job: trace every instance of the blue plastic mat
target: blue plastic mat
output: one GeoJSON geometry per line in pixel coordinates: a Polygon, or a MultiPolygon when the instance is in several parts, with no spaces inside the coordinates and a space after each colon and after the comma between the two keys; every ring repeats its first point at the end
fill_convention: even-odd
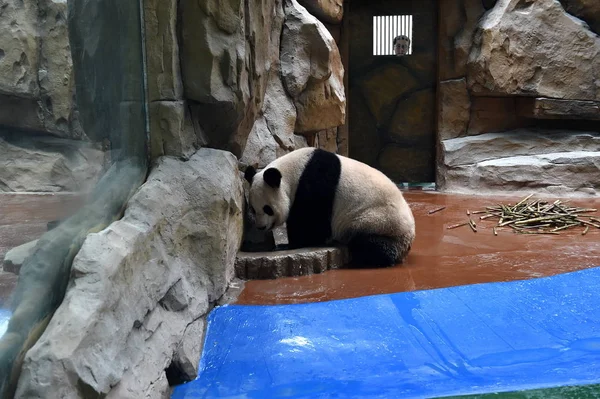
{"type": "Polygon", "coordinates": [[[266,306],[226,306],[215,309],[210,315],[205,345],[198,379],[175,389],[172,398],[420,398],[507,391],[600,382],[600,268],[551,277],[519,282],[484,284],[301,305],[266,306]]]}
{"type": "Polygon", "coordinates": [[[10,311],[4,309],[0,309],[0,338],[4,335],[8,327],[9,320],[11,315],[10,311]]]}

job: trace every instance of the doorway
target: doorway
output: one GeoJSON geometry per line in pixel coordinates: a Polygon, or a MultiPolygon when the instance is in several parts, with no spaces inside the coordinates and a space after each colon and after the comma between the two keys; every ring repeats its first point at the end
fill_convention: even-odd
{"type": "Polygon", "coordinates": [[[348,49],[348,106],[349,156],[379,169],[397,183],[418,183],[435,181],[435,163],[437,52],[437,0],[352,0],[347,6],[348,49]]]}

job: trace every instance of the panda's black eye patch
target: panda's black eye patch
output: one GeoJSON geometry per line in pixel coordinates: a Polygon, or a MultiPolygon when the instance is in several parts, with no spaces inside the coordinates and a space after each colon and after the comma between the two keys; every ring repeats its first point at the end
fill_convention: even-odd
{"type": "Polygon", "coordinates": [[[270,206],[266,205],[263,208],[263,210],[267,215],[272,216],[274,215],[274,211],[273,210],[270,206]]]}

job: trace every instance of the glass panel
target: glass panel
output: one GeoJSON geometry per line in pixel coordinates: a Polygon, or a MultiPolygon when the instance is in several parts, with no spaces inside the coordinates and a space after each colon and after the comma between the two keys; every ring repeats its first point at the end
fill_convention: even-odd
{"type": "MultiPolygon", "coordinates": [[[[0,387],[3,397],[12,397],[18,379],[23,353],[35,343],[64,297],[69,278],[71,263],[88,233],[99,231],[121,216],[125,203],[146,177],[148,130],[141,6],[138,0],[78,0],[70,1],[8,3],[21,28],[33,26],[42,36],[28,44],[39,47],[28,56],[26,43],[21,46],[22,56],[3,51],[4,57],[18,59],[21,76],[11,88],[6,78],[0,80],[0,127],[0,158],[13,157],[12,162],[22,166],[11,175],[0,173],[0,250],[2,255],[11,247],[39,238],[20,270],[18,282],[14,290],[5,271],[0,282],[0,357],[0,387]],[[39,121],[31,108],[39,105],[39,121]],[[31,73],[37,74],[36,79],[26,80],[31,73]],[[6,112],[7,107],[13,110],[12,115],[6,112]],[[30,118],[23,123],[23,114],[30,118]],[[24,194],[34,190],[38,194],[24,194]],[[5,297],[12,292],[10,300],[5,297]]],[[[7,25],[0,12],[0,26],[7,25]]],[[[0,48],[4,39],[0,33],[0,48]]]]}

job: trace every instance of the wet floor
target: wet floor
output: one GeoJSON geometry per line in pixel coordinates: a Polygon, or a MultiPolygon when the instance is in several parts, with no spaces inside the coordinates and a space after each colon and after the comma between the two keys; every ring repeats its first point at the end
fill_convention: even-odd
{"type": "MultiPolygon", "coordinates": [[[[0,261],[4,259],[4,255],[12,248],[37,239],[47,231],[47,223],[71,215],[79,209],[84,200],[80,194],[17,194],[1,193],[0,198],[0,261]]],[[[16,276],[9,273],[0,273],[0,308],[16,284],[16,276]]]]}
{"type": "MultiPolygon", "coordinates": [[[[468,220],[466,210],[476,210],[495,205],[499,200],[504,204],[517,202],[523,197],[481,197],[424,192],[406,192],[405,197],[410,204],[416,220],[417,232],[416,240],[405,264],[385,269],[335,270],[316,275],[291,278],[247,282],[238,300],[237,304],[286,304],[322,301],[388,293],[409,291],[488,282],[520,280],[553,275],[600,265],[600,230],[593,228],[584,236],[580,227],[572,231],[564,231],[559,235],[527,235],[515,234],[511,228],[500,229],[495,237],[491,228],[497,223],[492,220],[479,221],[479,215],[472,216],[477,223],[476,234],[467,226],[447,230],[448,226],[468,220]],[[442,211],[431,214],[427,213],[442,206],[447,207],[442,211]]],[[[600,199],[564,199],[574,206],[600,209],[600,199]]],[[[553,200],[557,199],[544,196],[535,196],[531,199],[553,200]]]]}

